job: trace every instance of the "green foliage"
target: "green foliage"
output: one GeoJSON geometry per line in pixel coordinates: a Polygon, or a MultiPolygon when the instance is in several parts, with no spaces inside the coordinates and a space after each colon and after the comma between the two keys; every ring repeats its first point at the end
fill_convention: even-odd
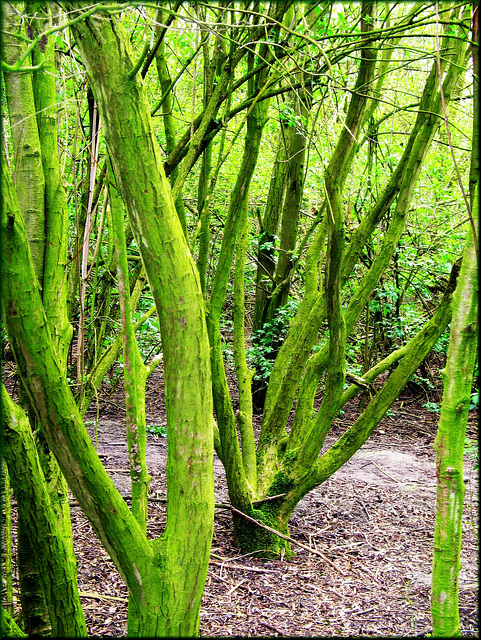
{"type": "Polygon", "coordinates": [[[478,364],[476,364],[473,377],[473,388],[475,389],[471,395],[471,401],[469,409],[470,411],[474,409],[479,407],[479,388],[476,387],[479,381],[479,371],[478,364]]]}
{"type": "Polygon", "coordinates": [[[423,388],[426,388],[430,390],[434,389],[434,386],[429,378],[426,378],[421,376],[417,374],[414,374],[411,378],[410,380],[414,382],[423,388]]]}
{"type": "Polygon", "coordinates": [[[424,408],[428,411],[434,413],[440,413],[440,409],[437,403],[435,402],[427,402],[422,405],[423,409],[424,408]]]}
{"type": "Polygon", "coordinates": [[[471,401],[470,405],[469,410],[472,410],[478,407],[479,405],[479,391],[477,391],[471,394],[471,401]]]}
{"type": "MultiPolygon", "coordinates": [[[[147,361],[156,351],[156,353],[160,351],[161,343],[161,338],[159,324],[157,316],[154,314],[149,318],[137,329],[136,334],[137,342],[144,361],[147,361]]],[[[146,311],[142,310],[138,310],[133,314],[134,323],[139,321],[146,311]]]]}
{"type": "Polygon", "coordinates": [[[157,436],[166,437],[167,435],[167,430],[166,426],[153,423],[146,426],[146,429],[147,433],[157,436]]]}
{"type": "Polygon", "coordinates": [[[271,320],[266,322],[262,328],[252,334],[252,346],[246,350],[247,361],[251,367],[255,367],[256,371],[254,378],[265,382],[269,380],[274,362],[273,354],[278,350],[281,343],[286,334],[290,319],[295,315],[299,304],[294,300],[290,300],[287,304],[279,309],[276,316],[271,320]]]}

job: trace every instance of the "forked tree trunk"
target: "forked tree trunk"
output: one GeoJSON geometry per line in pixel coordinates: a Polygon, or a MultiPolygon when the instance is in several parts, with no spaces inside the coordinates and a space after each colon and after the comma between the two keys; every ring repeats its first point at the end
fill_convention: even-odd
{"type": "MultiPolygon", "coordinates": [[[[167,481],[167,526],[162,538],[153,543],[156,559],[148,574],[141,571],[143,583],[156,604],[151,611],[133,594],[137,607],[138,635],[192,635],[197,634],[200,602],[207,571],[213,523],[213,428],[209,348],[202,295],[195,267],[174,204],[170,188],[162,168],[160,153],[153,133],[148,99],[140,78],[129,74],[133,66],[128,36],[116,19],[98,15],[77,23],[73,29],[102,117],[107,144],[119,187],[145,267],[157,309],[163,344],[168,438],[167,481]]],[[[77,13],[78,5],[68,3],[69,9],[77,13]]]]}
{"type": "MultiPolygon", "coordinates": [[[[345,433],[342,437],[313,463],[309,469],[302,466],[302,459],[294,450],[288,455],[284,454],[282,465],[265,492],[265,496],[281,496],[277,499],[259,504],[249,515],[285,534],[288,534],[288,523],[294,509],[298,503],[307,493],[327,480],[352,457],[370,436],[409,379],[436,343],[451,319],[451,304],[458,271],[457,267],[454,267],[448,288],[440,305],[431,319],[423,328],[408,344],[392,353],[365,374],[363,379],[371,383],[382,373],[398,362],[397,368],[358,419],[345,433]]],[[[236,519],[236,535],[244,554],[264,549],[262,555],[278,554],[282,548],[287,554],[291,553],[288,543],[239,516],[236,519]]],[[[360,386],[352,385],[342,396],[338,406],[338,410],[360,391],[360,386]]]]}
{"type": "MultiPolygon", "coordinates": [[[[293,509],[303,496],[328,478],[348,460],[368,438],[407,382],[433,347],[450,318],[450,288],[435,316],[409,344],[389,356],[386,361],[399,363],[382,388],[357,420],[330,450],[318,457],[335,415],[346,400],[347,395],[342,393],[345,339],[343,321],[350,333],[396,248],[406,219],[417,178],[440,120],[431,116],[432,112],[443,114],[440,93],[436,88],[437,69],[435,65],[427,80],[421,100],[421,107],[413,133],[408,143],[409,148],[395,173],[399,184],[390,185],[368,216],[358,227],[343,257],[341,249],[340,194],[355,151],[352,137],[360,134],[366,100],[365,92],[373,73],[373,50],[365,47],[362,54],[358,82],[359,89],[353,96],[343,132],[326,171],[326,214],[329,232],[329,243],[324,293],[320,289],[320,277],[311,296],[306,287],[306,296],[290,326],[288,337],[276,361],[276,374],[270,381],[263,423],[257,449],[257,499],[283,494],[274,501],[251,506],[260,520],[285,532],[293,509]],[[344,284],[373,228],[372,224],[390,205],[397,192],[396,210],[378,253],[369,271],[352,297],[346,311],[341,315],[339,288],[344,284]],[[321,321],[327,316],[331,338],[326,346],[307,361],[321,321]],[[313,411],[314,396],[322,375],[327,370],[323,403],[317,413],[313,411]],[[301,379],[302,383],[298,394],[294,424],[288,435],[285,426],[301,379]]],[[[443,84],[445,100],[448,101],[459,77],[466,44],[461,40],[451,40],[447,34],[443,41],[443,84]]],[[[244,553],[267,548],[270,553],[285,545],[263,532],[256,532],[253,524],[239,517],[235,519],[236,532],[244,553]]],[[[383,361],[364,375],[371,381],[385,369],[383,361]]],[[[320,252],[323,244],[320,240],[316,250],[320,252]]],[[[368,3],[363,3],[363,11],[368,11],[368,3]]],[[[363,28],[370,30],[366,18],[363,28]]]]}

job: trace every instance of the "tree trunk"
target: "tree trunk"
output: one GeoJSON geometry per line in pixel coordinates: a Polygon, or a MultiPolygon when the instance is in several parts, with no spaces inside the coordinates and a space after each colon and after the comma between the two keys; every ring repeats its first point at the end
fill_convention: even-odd
{"type": "MultiPolygon", "coordinates": [[[[20,533],[22,539],[28,539],[31,558],[39,573],[48,610],[52,634],[58,637],[80,637],[88,635],[78,592],[76,559],[71,546],[65,538],[61,524],[53,507],[43,473],[41,469],[27,416],[10,398],[2,385],[2,401],[5,419],[4,440],[4,454],[8,466],[22,524],[24,531],[20,533]]],[[[43,633],[45,628],[29,629],[29,633],[43,633]]]]}
{"type": "Polygon", "coordinates": [[[28,634],[24,633],[15,621],[11,616],[9,612],[3,607],[0,607],[0,628],[4,637],[21,638],[25,638],[29,637],[28,634]]]}
{"type": "MultiPolygon", "coordinates": [[[[57,125],[57,95],[55,77],[56,72],[55,63],[54,36],[50,35],[42,47],[34,48],[33,61],[35,65],[43,65],[41,70],[33,72],[33,86],[42,164],[45,183],[45,246],[42,281],[43,285],[42,298],[61,360],[65,363],[72,334],[72,328],[68,320],[67,305],[67,262],[68,240],[68,215],[66,194],[64,190],[58,154],[57,125]]],[[[52,26],[50,7],[47,2],[27,2],[27,9],[32,18],[33,35],[37,36],[52,26]]]]}
{"type": "MultiPolygon", "coordinates": [[[[206,575],[211,541],[214,506],[212,456],[213,451],[212,406],[209,349],[204,313],[204,305],[195,266],[188,248],[163,169],[159,150],[153,133],[148,99],[139,76],[130,77],[129,70],[133,68],[128,37],[118,22],[99,15],[74,24],[73,28],[102,117],[107,143],[122,197],[127,207],[137,244],[141,253],[158,312],[164,351],[164,368],[168,439],[167,480],[167,525],[164,535],[154,545],[160,569],[150,574],[147,588],[155,596],[163,615],[161,620],[150,614],[137,598],[140,635],[192,635],[197,632],[200,602],[206,575]]],[[[75,13],[79,7],[67,4],[75,13]]]]}
{"type": "MultiPolygon", "coordinates": [[[[431,610],[433,625],[433,636],[438,637],[461,637],[458,603],[458,585],[462,536],[462,518],[465,488],[463,478],[463,452],[473,375],[477,352],[478,318],[478,263],[472,230],[469,229],[457,286],[453,299],[453,317],[446,366],[443,372],[444,388],[440,419],[435,443],[437,488],[437,497],[434,539],[433,567],[431,597],[431,610]]],[[[477,228],[479,200],[477,186],[473,205],[474,221],[477,228]]]]}
{"type": "MultiPolygon", "coordinates": [[[[1,224],[3,244],[2,259],[2,303],[8,337],[16,360],[19,374],[28,391],[44,433],[78,502],[125,580],[136,606],[139,636],[164,636],[195,635],[198,628],[198,614],[209,554],[213,515],[212,458],[209,448],[212,442],[212,408],[203,412],[193,403],[197,419],[204,417],[209,428],[207,434],[200,429],[199,439],[195,437],[196,432],[184,434],[185,426],[179,420],[169,431],[175,435],[170,445],[180,463],[173,464],[171,451],[168,461],[168,526],[163,538],[152,542],[148,540],[104,469],[80,417],[50,335],[38,288],[21,214],[15,196],[12,183],[2,153],[2,193],[3,201],[1,224]],[[178,532],[185,532],[187,539],[178,532]]],[[[209,374],[207,354],[202,361],[204,368],[201,375],[209,374]]],[[[173,208],[172,213],[178,225],[179,237],[184,237],[173,208]]],[[[208,386],[202,397],[209,403],[208,386]]],[[[189,401],[187,411],[193,410],[189,401]]],[[[201,301],[200,288],[196,290],[201,301]]]]}
{"type": "Polygon", "coordinates": [[[131,317],[132,313],[128,274],[127,255],[124,226],[124,208],[118,194],[113,173],[110,165],[109,169],[110,181],[110,201],[112,216],[113,235],[115,240],[115,251],[117,259],[117,270],[122,329],[124,364],[123,370],[126,405],[126,420],[129,466],[131,481],[132,511],[145,533],[148,513],[147,497],[150,479],[147,469],[146,458],[146,428],[145,405],[145,387],[147,379],[147,368],[144,364],[136,341],[134,328],[131,317]]]}
{"type": "MultiPolygon", "coordinates": [[[[34,263],[35,272],[42,288],[43,281],[45,229],[44,208],[45,186],[41,149],[35,114],[36,112],[32,82],[32,77],[30,73],[4,71],[5,91],[15,156],[15,181],[20,207],[24,213],[26,229],[34,263]]],[[[21,50],[17,44],[23,40],[21,16],[14,8],[12,3],[6,2],[3,6],[4,27],[6,31],[3,43],[3,54],[6,62],[13,65],[20,56],[21,50]]]]}
{"type": "MultiPolygon", "coordinates": [[[[170,85],[171,82],[165,54],[165,47],[163,39],[155,56],[157,71],[162,94],[166,94],[163,106],[163,119],[166,142],[166,152],[169,156],[175,148],[176,144],[174,119],[172,114],[173,106],[173,102],[170,85]]],[[[180,193],[175,202],[175,207],[185,235],[186,240],[188,241],[187,219],[182,195],[180,193]]],[[[170,184],[174,185],[178,174],[178,167],[175,167],[170,174],[170,184]]],[[[165,19],[161,12],[160,18],[160,22],[163,23],[165,19]]],[[[157,26],[157,34],[161,27],[157,26]]]]}
{"type": "Polygon", "coordinates": [[[255,307],[254,305],[252,334],[261,329],[265,322],[270,290],[273,283],[276,263],[274,257],[275,242],[278,230],[285,189],[285,182],[287,167],[284,135],[280,135],[276,157],[272,169],[270,182],[264,214],[261,222],[257,256],[258,264],[256,276],[255,307]]]}

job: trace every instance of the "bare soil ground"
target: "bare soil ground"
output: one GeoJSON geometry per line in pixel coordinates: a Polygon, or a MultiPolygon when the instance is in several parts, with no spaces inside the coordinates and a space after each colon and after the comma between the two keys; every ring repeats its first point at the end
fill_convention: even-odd
{"type": "MultiPolygon", "coordinates": [[[[435,471],[433,446],[438,417],[422,408],[423,398],[414,399],[406,392],[393,407],[371,438],[353,458],[327,482],[305,497],[295,510],[290,525],[291,537],[323,553],[332,564],[301,548],[293,548],[297,555],[292,559],[264,560],[239,555],[233,543],[230,511],[220,508],[216,510],[211,561],[201,609],[200,636],[296,636],[303,637],[382,636],[424,636],[432,631],[430,619],[430,582],[435,504],[435,471]]],[[[79,508],[72,507],[74,539],[79,565],[79,583],[90,635],[95,636],[126,636],[127,591],[120,577],[79,508]]],[[[459,595],[462,635],[478,637],[477,601],[478,579],[478,472],[473,470],[473,460],[465,457],[466,490],[459,595]]],[[[106,468],[123,496],[130,494],[123,402],[121,391],[104,404],[96,435],[93,424],[95,409],[87,416],[88,428],[106,468]]],[[[147,455],[149,471],[152,476],[148,532],[151,537],[161,535],[165,524],[165,482],[166,438],[148,435],[147,455]]],[[[161,373],[159,369],[149,382],[147,397],[147,424],[165,424],[161,373]]],[[[356,417],[358,401],[354,400],[335,425],[326,446],[333,442],[356,417]]],[[[228,502],[228,496],[222,463],[216,458],[214,463],[216,503],[228,502]]],[[[467,435],[477,438],[476,416],[471,412],[467,435]]]]}

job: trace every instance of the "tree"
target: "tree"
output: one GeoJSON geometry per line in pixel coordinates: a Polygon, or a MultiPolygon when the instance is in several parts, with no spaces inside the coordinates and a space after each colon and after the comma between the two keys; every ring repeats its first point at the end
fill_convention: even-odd
{"type": "MultiPolygon", "coordinates": [[[[4,164],[2,172],[4,203],[2,218],[4,250],[2,256],[2,298],[6,327],[22,380],[33,403],[47,439],[76,497],[127,583],[133,604],[129,614],[129,634],[143,636],[194,635],[198,626],[200,600],[206,573],[213,519],[212,414],[207,336],[202,311],[203,303],[198,279],[160,162],[154,163],[155,145],[149,125],[149,115],[140,80],[129,77],[128,39],[114,24],[96,17],[89,23],[84,20],[76,33],[83,36],[83,46],[87,45],[87,29],[93,28],[101,48],[95,44],[93,51],[120,57],[112,66],[120,77],[111,76],[112,86],[121,81],[126,87],[122,129],[110,119],[120,115],[119,106],[102,94],[100,102],[106,128],[111,124],[110,151],[125,201],[130,203],[131,220],[144,261],[157,302],[163,334],[167,409],[169,429],[169,458],[167,463],[169,511],[167,529],[159,540],[150,542],[103,469],[82,422],[50,336],[50,330],[39,295],[22,218],[8,171],[4,164]],[[129,163],[137,156],[143,144],[147,156],[125,173],[125,158],[129,163]],[[124,129],[133,145],[131,155],[125,156],[125,141],[120,138],[124,129]],[[184,350],[183,339],[189,339],[199,348],[184,350]],[[160,213],[153,220],[148,214],[152,208],[160,213]],[[139,167],[148,174],[139,175],[139,167]],[[160,256],[161,270],[156,269],[160,256]],[[135,121],[140,129],[131,128],[135,121]],[[152,191],[144,190],[149,183],[152,191]]],[[[72,6],[73,15],[84,19],[83,10],[72,6]]]]}
{"type": "MultiPolygon", "coordinates": [[[[466,202],[471,224],[463,253],[462,264],[455,293],[453,297],[453,316],[446,364],[443,374],[444,387],[440,419],[435,443],[437,488],[436,520],[435,519],[431,605],[434,635],[441,637],[457,637],[461,636],[458,602],[458,582],[462,536],[462,518],[464,498],[463,458],[467,419],[477,351],[478,331],[479,217],[479,174],[471,169],[479,164],[479,149],[476,145],[479,113],[475,112],[473,123],[473,149],[470,177],[476,174],[477,180],[470,183],[470,200],[466,202]]],[[[476,8],[473,18],[474,34],[473,58],[474,66],[473,86],[475,96],[479,88],[479,67],[477,46],[479,46],[479,16],[476,8]]]]}
{"type": "MultiPolygon", "coordinates": [[[[373,367],[354,387],[366,386],[383,371],[397,364],[387,381],[358,419],[334,445],[319,457],[319,453],[335,417],[353,390],[343,394],[346,354],[346,339],[391,259],[405,225],[415,185],[421,171],[423,161],[440,123],[442,100],[437,84],[436,62],[432,67],[421,96],[417,118],[398,164],[386,186],[351,236],[349,246],[343,250],[342,194],[347,176],[359,147],[355,144],[365,123],[362,116],[368,108],[376,58],[368,36],[373,29],[372,6],[366,3],[362,10],[361,31],[368,43],[363,45],[356,83],[338,142],[324,172],[324,191],[327,225],[327,240],[325,278],[321,280],[318,262],[325,242],[326,227],[320,227],[306,255],[305,293],[272,368],[265,402],[261,432],[256,450],[257,464],[256,485],[252,486],[245,473],[252,447],[243,448],[243,442],[253,442],[253,437],[243,436],[239,447],[235,418],[223,369],[220,338],[213,342],[212,361],[214,403],[219,427],[220,441],[217,450],[225,465],[231,503],[237,510],[286,534],[291,513],[302,496],[329,478],[365,442],[389,407],[437,341],[450,319],[451,284],[434,318],[407,344],[373,367]],[[344,311],[341,301],[341,291],[359,258],[366,241],[383,218],[388,219],[386,232],[369,269],[344,311]],[[325,318],[329,329],[329,342],[311,356],[320,326],[325,318]],[[313,407],[316,389],[324,372],[326,376],[322,405],[316,413],[313,407]],[[288,433],[286,426],[295,400],[294,425],[288,433]]],[[[244,553],[262,549],[276,553],[289,546],[284,541],[235,514],[234,524],[238,541],[244,553]]],[[[451,39],[448,31],[442,43],[444,80],[443,87],[444,100],[448,101],[458,82],[465,53],[463,38],[451,39]]],[[[241,406],[237,415],[239,430],[242,435],[245,422],[241,406]]],[[[397,27],[408,21],[412,16],[403,16],[397,27]]],[[[221,263],[215,279],[225,267],[221,263]]]]}

